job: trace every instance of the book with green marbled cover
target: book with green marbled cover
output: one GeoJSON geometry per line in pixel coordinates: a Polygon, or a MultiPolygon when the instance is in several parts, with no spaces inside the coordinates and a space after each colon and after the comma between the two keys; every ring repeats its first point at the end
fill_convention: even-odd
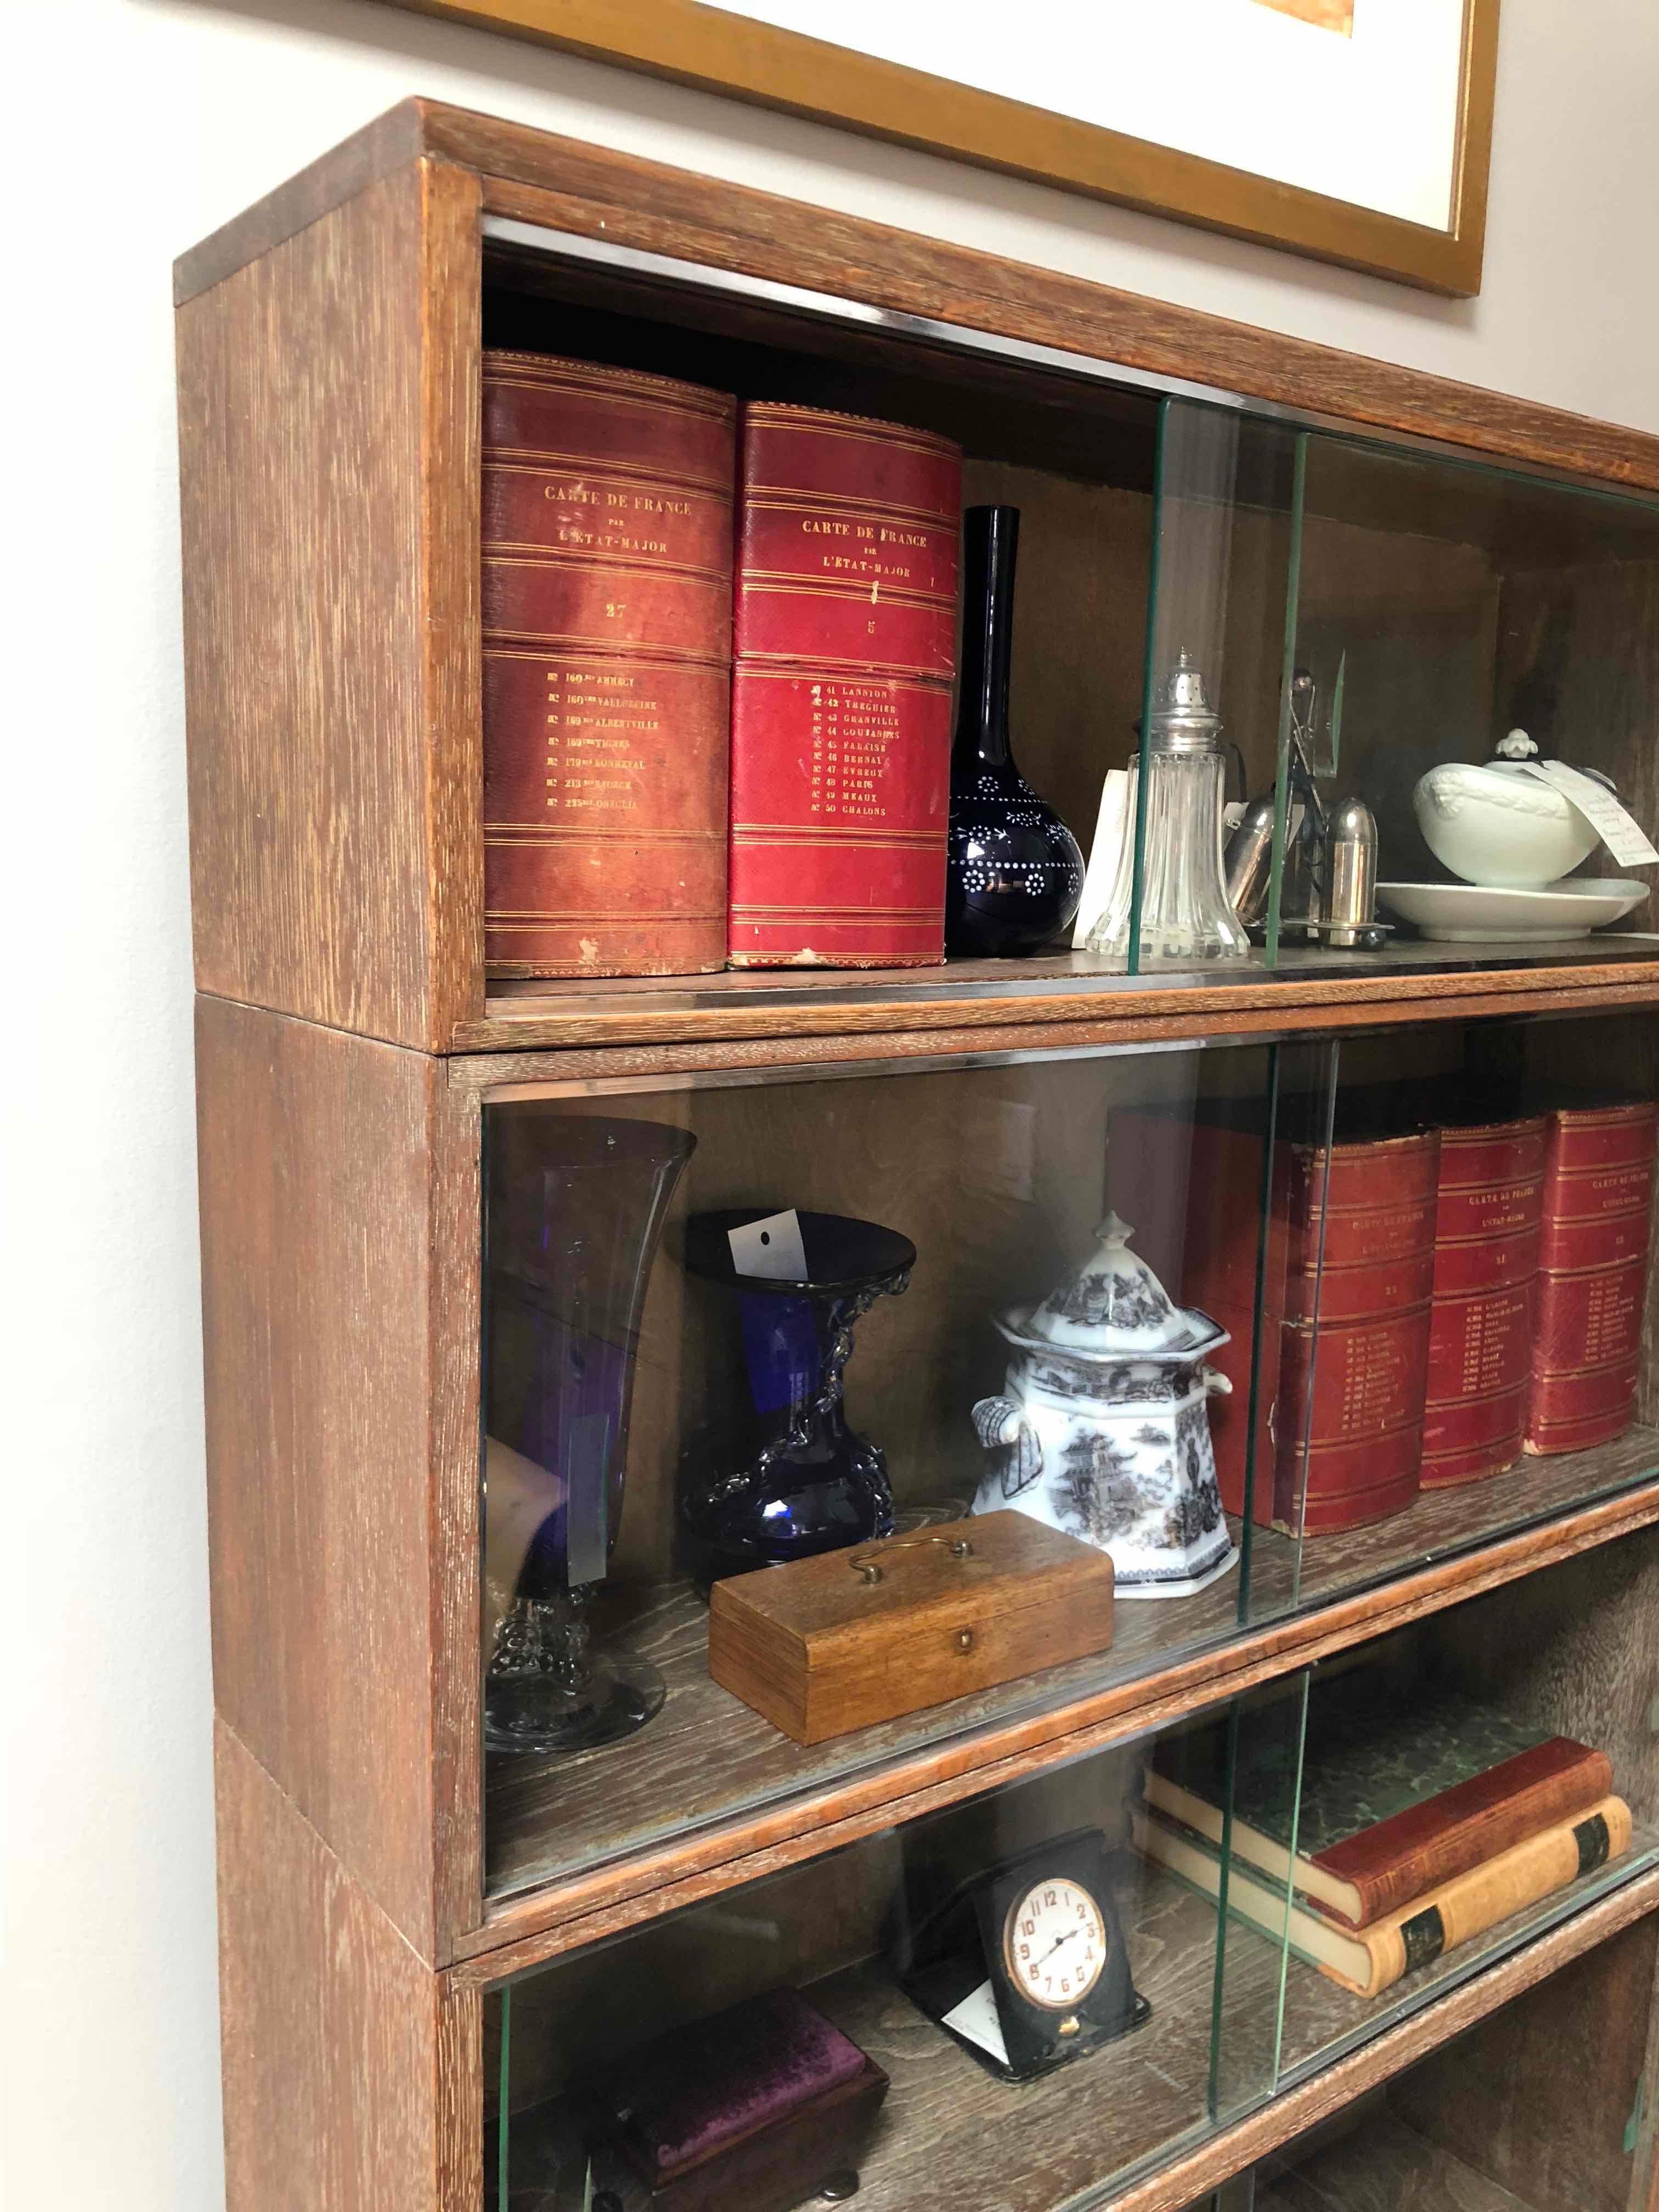
{"type": "MultiPolygon", "coordinates": [[[[1612,1789],[1611,1765],[1601,1753],[1564,1737],[1550,1737],[1505,1712],[1455,1692],[1420,1701],[1378,1669],[1361,1668],[1311,1686],[1304,1744],[1299,1699],[1243,1711],[1239,1717],[1232,1786],[1232,1849],[1246,1861],[1283,1879],[1295,1844],[1295,1886],[1316,1905],[1359,1928],[1431,1887],[1595,1802],[1612,1789]]],[[[1146,1799],[1158,1809],[1218,1845],[1228,1795],[1229,1726],[1225,1723],[1159,1741],[1146,1780],[1146,1799]]]]}

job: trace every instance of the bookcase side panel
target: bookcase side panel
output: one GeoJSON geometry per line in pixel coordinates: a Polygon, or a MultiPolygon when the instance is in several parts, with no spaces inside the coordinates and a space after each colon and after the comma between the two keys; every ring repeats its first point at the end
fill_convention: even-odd
{"type": "Polygon", "coordinates": [[[426,1472],[431,1592],[434,1957],[450,1963],[457,1936],[477,1929],[483,1909],[483,1759],[479,1632],[482,1557],[480,1424],[482,1272],[481,1118],[478,1098],[447,1081],[452,1062],[436,1059],[427,1063],[430,1295],[428,1320],[429,1430],[426,1472]]]}
{"type": "Polygon", "coordinates": [[[476,181],[417,163],[392,173],[180,307],[177,327],[193,908],[198,986],[202,989],[402,1042],[437,1045],[481,988],[474,945],[481,925],[476,789],[476,181]]]}
{"type": "Polygon", "coordinates": [[[459,2165],[459,2148],[441,2147],[442,2106],[480,2103],[478,2081],[439,2083],[443,2062],[465,2063],[467,2038],[440,2033],[440,1983],[223,1722],[215,1730],[227,2212],[271,2212],[275,2206],[306,2207],[306,2212],[471,2212],[465,2196],[438,2197],[439,2173],[459,2165]]]}
{"type": "MultiPolygon", "coordinates": [[[[198,1003],[198,1066],[210,1558],[216,1705],[243,1741],[417,1951],[434,1957],[437,1759],[433,1486],[434,1304],[428,1101],[441,1061],[205,998],[198,1003]]],[[[474,1438],[457,1483],[455,1516],[465,1520],[477,1464],[474,1438]]]]}

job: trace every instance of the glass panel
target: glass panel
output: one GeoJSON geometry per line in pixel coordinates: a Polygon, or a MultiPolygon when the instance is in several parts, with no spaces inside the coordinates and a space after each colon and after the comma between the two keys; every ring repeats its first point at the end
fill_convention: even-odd
{"type": "MultiPolygon", "coordinates": [[[[1141,1793],[1182,1774],[1212,1801],[1224,1791],[1231,1718],[1224,1707],[1199,1717],[1179,1742],[1152,1735],[1120,1744],[555,1963],[492,1998],[487,2020],[488,2205],[538,2212],[612,2200],[631,2212],[700,2156],[713,2202],[772,2206],[808,2201],[826,2184],[878,2212],[942,2212],[970,2203],[1097,2204],[1132,2175],[1203,2139],[1270,2086],[1281,1976],[1279,1947],[1258,1936],[1249,1965],[1231,1936],[1225,1992],[1217,1944],[1220,1834],[1189,1832],[1193,1863],[1183,1875],[1137,1844],[1151,1819],[1141,1793]]],[[[1294,1796],[1295,1744],[1285,1744],[1285,1792],[1294,1796]]]]}
{"type": "Polygon", "coordinates": [[[1513,960],[1591,955],[1583,931],[1631,915],[1631,930],[1655,927],[1638,844],[1620,861],[1566,791],[1523,763],[1527,757],[1613,779],[1652,833],[1648,613],[1659,570],[1659,507],[1319,433],[1303,440],[1303,514],[1290,689],[1291,800],[1305,805],[1305,838],[1288,851],[1281,890],[1281,961],[1306,955],[1305,914],[1346,911],[1347,884],[1375,869],[1379,921],[1392,932],[1376,957],[1325,930],[1322,951],[1375,957],[1513,960]],[[1573,875],[1571,895],[1547,889],[1573,875]]]}
{"type": "MultiPolygon", "coordinates": [[[[1281,1682],[1077,1759],[551,1963],[491,1997],[484,2064],[489,2203],[544,2212],[609,2189],[626,2212],[701,2152],[729,2202],[750,2203],[749,2149],[785,2163],[796,2202],[855,2174],[866,2203],[914,2212],[1005,2202],[1040,2212],[1097,2205],[1659,1863],[1656,1770],[1644,1683],[1626,1662],[1659,1573],[1659,1531],[1543,1572],[1281,1682]],[[817,2134],[796,2120],[779,2049],[800,2057],[795,2080],[838,2067],[842,2086],[817,2134]],[[1480,1814],[1460,1826],[1453,1792],[1479,1780],[1480,1814]],[[1595,1613],[1606,1626],[1587,1648],[1582,1622],[1595,1613]],[[1389,1823],[1418,1813],[1404,1844],[1389,1823]],[[743,2123],[767,2139],[739,2148],[743,2123]]],[[[1565,2094],[1553,2119],[1598,2177],[1628,2176],[1658,1929],[1649,1919],[1591,1952],[1550,1984],[1549,2034],[1489,2022],[1480,2093],[1453,2094],[1448,2111],[1496,2124],[1503,2071],[1527,2079],[1528,2112],[1565,2094]]]]}
{"type": "MultiPolygon", "coordinates": [[[[1303,1112],[1328,1065],[1324,1049],[1254,1045],[1035,1058],[1018,1064],[506,1103],[487,1108],[485,1672],[487,1889],[495,1896],[1100,1686],[1225,1640],[1251,1606],[1240,1549],[1267,1540],[1245,1512],[1273,1407],[1255,1381],[1261,1216],[1277,1095],[1292,1081],[1303,1112]],[[807,1656],[808,1625],[871,1620],[890,1653],[880,1685],[840,1683],[829,1645],[807,1656]],[[925,1623],[960,1598],[951,1656],[933,1650],[925,1623]],[[964,1555],[938,1534],[970,1510],[982,1523],[964,1555]],[[712,1677],[708,1589],[720,1583],[720,1685],[712,1677]],[[866,1580],[868,1547],[893,1532],[892,1571],[866,1580]]],[[[1279,1534],[1278,1606],[1291,1601],[1295,1547],[1279,1534]]]]}
{"type": "Polygon", "coordinates": [[[1230,900],[1267,967],[1303,974],[1600,957],[1641,949],[1630,933],[1653,932],[1644,836],[1659,830],[1650,768],[1655,700],[1650,650],[1659,574],[1659,505],[1173,399],[1161,407],[1140,775],[1150,794],[1136,857],[1131,839],[1103,952],[1134,945],[1133,964],[1216,957],[1214,939],[1166,922],[1194,908],[1200,805],[1213,784],[1218,744],[1234,763],[1225,861],[1230,900]],[[1208,741],[1167,692],[1183,655],[1201,673],[1208,741]],[[1596,835],[1597,779],[1615,784],[1636,823],[1596,835]],[[1167,758],[1170,730],[1185,733],[1179,759],[1167,758]],[[1586,933],[1617,923],[1622,930],[1590,945],[1586,933]]]}
{"type": "Polygon", "coordinates": [[[1189,1882],[1204,1880],[1203,1861],[1214,1856],[1222,1924],[1218,1936],[1210,2107],[1218,2122],[1229,2123],[1277,2087],[1292,1895],[1289,1870],[1297,1850],[1307,1676],[1304,1672],[1168,1732],[1155,1747],[1144,1782],[1142,1850],[1164,1869],[1189,1882]],[[1242,1832],[1279,1847],[1276,1864],[1270,1849],[1240,1856],[1237,1839],[1242,1832]]]}
{"type": "Polygon", "coordinates": [[[1330,1599],[1649,1479],[1659,1464],[1654,1376],[1646,1322],[1659,1089],[1659,1022],[1645,1015],[1424,1025],[1345,1038],[1310,1081],[1304,1070],[1280,1079],[1262,1290],[1258,1389],[1271,1401],[1276,1481],[1258,1480],[1248,1602],[1254,1618],[1330,1599]]]}
{"type": "Polygon", "coordinates": [[[1131,973],[1243,963],[1251,949],[1226,887],[1222,858],[1224,806],[1258,799],[1254,821],[1262,825],[1251,897],[1238,910],[1266,926],[1274,836],[1282,848],[1285,826],[1273,808],[1282,671],[1294,631],[1301,441],[1282,426],[1196,402],[1167,399],[1161,406],[1139,748],[1129,764],[1126,835],[1114,889],[1089,944],[1091,951],[1126,960],[1131,973]]]}

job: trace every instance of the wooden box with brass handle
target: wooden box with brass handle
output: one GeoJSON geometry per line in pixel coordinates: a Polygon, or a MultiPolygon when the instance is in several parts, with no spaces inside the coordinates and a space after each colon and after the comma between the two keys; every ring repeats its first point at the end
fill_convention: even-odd
{"type": "Polygon", "coordinates": [[[813,1744],[1106,1650],[1112,1641],[1113,1569],[1109,1555],[1015,1510],[1002,1510],[717,1582],[710,1593],[709,1674],[799,1744],[813,1744]]]}

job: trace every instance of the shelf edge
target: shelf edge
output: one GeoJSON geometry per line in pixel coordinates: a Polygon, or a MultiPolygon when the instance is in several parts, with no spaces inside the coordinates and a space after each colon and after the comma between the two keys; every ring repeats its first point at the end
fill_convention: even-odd
{"type": "Polygon", "coordinates": [[[664,1014],[588,1016],[577,1006],[555,1023],[487,1020],[457,1025],[449,1057],[452,1084],[477,1091],[560,1075],[593,1081],[734,1066],[762,1066],[1231,1038],[1422,1022],[1550,1014],[1583,1010],[1616,1012],[1659,1006],[1659,963],[1583,971],[1570,986],[1543,987],[1535,970],[1522,985],[1510,982],[1516,971],[1466,975],[1387,979],[1387,994],[1351,984],[1310,988],[1291,983],[1080,994],[1039,1000],[1006,998],[789,1008],[787,1012],[723,1007],[664,1014]]]}
{"type": "Polygon", "coordinates": [[[958,1741],[920,1750],[847,1784],[813,1790],[678,1840],[611,1862],[577,1877],[526,1891],[486,1911],[480,1926],[456,1936],[451,1972],[484,1987],[580,1948],[1137,1734],[1166,1725],[1203,1705],[1240,1692],[1659,1522],[1659,1477],[1635,1488],[1383,1585],[1257,1628],[1232,1644],[1091,1694],[1056,1710],[994,1725],[958,1741]]]}

